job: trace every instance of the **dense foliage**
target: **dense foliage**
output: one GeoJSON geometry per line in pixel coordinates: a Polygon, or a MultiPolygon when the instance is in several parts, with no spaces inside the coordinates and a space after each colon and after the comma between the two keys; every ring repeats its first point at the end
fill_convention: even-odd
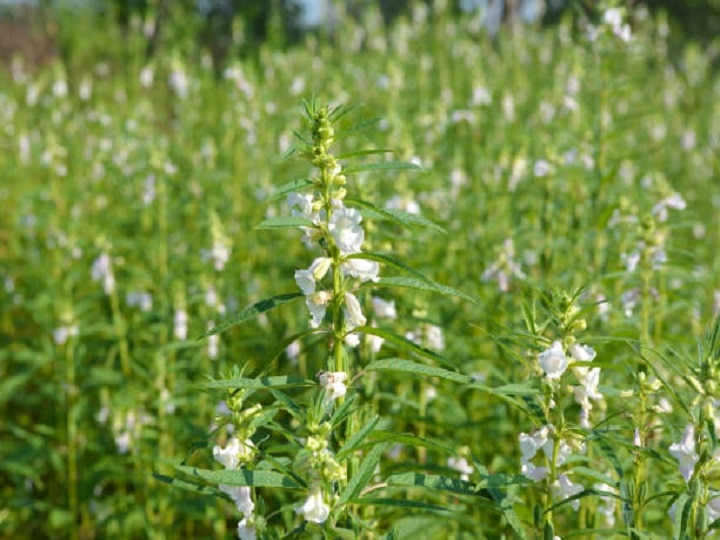
{"type": "Polygon", "coordinates": [[[711,68],[712,54],[690,44],[670,62],[668,23],[639,10],[630,28],[619,10],[593,21],[570,17],[551,30],[506,28],[491,42],[477,17],[454,17],[438,8],[431,21],[422,2],[386,32],[378,10],[368,8],[361,23],[340,16],[334,46],[319,35],[286,52],[261,45],[255,59],[231,61],[221,72],[180,26],[167,29],[168,45],[148,59],[142,24],[130,22],[122,44],[80,17],[60,59],[38,70],[17,59],[0,82],[0,277],[0,536],[7,538],[283,537],[526,538],[708,537],[719,516],[716,404],[718,397],[718,248],[720,81],[711,68]],[[108,56],[98,59],[93,43],[103,43],[108,56]]]}

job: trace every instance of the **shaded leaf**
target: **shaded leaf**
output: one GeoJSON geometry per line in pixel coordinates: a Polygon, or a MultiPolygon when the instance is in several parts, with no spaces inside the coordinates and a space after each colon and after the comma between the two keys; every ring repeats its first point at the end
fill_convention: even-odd
{"type": "Polygon", "coordinates": [[[262,230],[266,230],[287,228],[308,227],[313,227],[314,225],[310,220],[301,217],[287,216],[280,216],[263,221],[254,227],[255,229],[262,230]]]}
{"type": "Polygon", "coordinates": [[[258,302],[250,306],[241,312],[232,316],[223,322],[209,330],[198,338],[199,339],[220,333],[240,324],[244,323],[255,318],[261,314],[269,311],[281,305],[305,296],[300,292],[281,294],[258,302]]]}
{"type": "Polygon", "coordinates": [[[295,386],[313,386],[317,383],[298,376],[272,376],[274,377],[251,378],[245,378],[241,377],[228,379],[213,380],[205,384],[204,387],[212,389],[237,389],[241,388],[248,389],[260,389],[279,388],[295,386]]]}
{"type": "Polygon", "coordinates": [[[176,466],[176,470],[191,477],[198,478],[216,484],[224,484],[234,486],[270,487],[292,489],[303,489],[294,479],[286,475],[271,471],[252,471],[247,469],[225,470],[210,470],[186,466],[176,466]]]}
{"type": "Polygon", "coordinates": [[[377,282],[366,282],[363,286],[386,287],[411,288],[440,294],[450,296],[455,296],[477,304],[477,300],[471,296],[456,289],[428,280],[422,280],[410,277],[386,277],[377,282]]]}
{"type": "Polygon", "coordinates": [[[360,464],[355,474],[350,480],[338,499],[337,506],[341,506],[346,504],[351,500],[357,497],[370,480],[381,457],[388,445],[384,444],[379,444],[374,446],[360,464]]]}
{"type": "Polygon", "coordinates": [[[438,377],[460,383],[470,383],[473,379],[466,375],[437,367],[429,366],[408,360],[397,358],[387,358],[373,362],[364,368],[367,371],[386,371],[410,373],[428,377],[438,377]]]}
{"type": "Polygon", "coordinates": [[[268,202],[280,199],[291,193],[303,190],[313,185],[313,181],[308,178],[302,178],[300,179],[296,179],[289,182],[278,187],[272,195],[268,198],[268,202]]]}
{"type": "Polygon", "coordinates": [[[364,200],[347,197],[346,202],[350,205],[356,206],[369,211],[370,215],[373,219],[385,219],[406,227],[415,226],[421,226],[430,228],[447,235],[447,231],[441,226],[426,218],[421,215],[392,209],[383,208],[364,200]]]}

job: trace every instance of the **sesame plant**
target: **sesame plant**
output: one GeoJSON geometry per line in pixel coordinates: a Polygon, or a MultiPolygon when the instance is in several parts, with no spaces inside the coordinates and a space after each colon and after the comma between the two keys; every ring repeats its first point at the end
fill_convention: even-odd
{"type": "MultiPolygon", "coordinates": [[[[338,124],[353,109],[321,107],[305,102],[305,122],[310,135],[297,134],[303,145],[290,151],[312,164],[314,174],[280,186],[270,199],[285,197],[292,214],[262,221],[256,229],[300,228],[304,245],[317,255],[307,269],[294,270],[295,282],[301,291],[273,296],[254,304],[207,333],[209,337],[264,314],[288,302],[303,298],[310,314],[309,328],[284,339],[253,378],[242,364],[205,387],[226,390],[228,415],[217,418],[219,444],[213,446],[213,457],[225,467],[221,472],[180,465],[175,479],[160,478],[186,489],[205,492],[210,482],[233,501],[242,517],[237,526],[239,538],[274,537],[289,533],[323,534],[327,538],[367,536],[376,537],[393,527],[391,508],[424,509],[441,514],[451,510],[446,506],[453,497],[476,499],[482,506],[507,515],[510,526],[522,533],[518,518],[499,490],[506,477],[481,473],[478,485],[467,481],[473,469],[456,449],[414,433],[399,433],[391,415],[375,396],[387,390],[382,377],[391,372],[407,377],[438,378],[469,384],[472,378],[459,372],[454,362],[410,339],[377,324],[368,324],[360,298],[373,301],[378,315],[393,309],[393,302],[374,295],[373,289],[408,288],[474,300],[459,291],[439,284],[384,253],[362,250],[371,240],[365,238],[363,219],[381,220],[397,226],[441,228],[419,215],[382,208],[353,195],[348,177],[363,171],[413,170],[417,165],[389,161],[343,166],[344,161],[388,152],[369,148],[336,156],[330,151],[334,141],[345,134],[338,124]],[[296,374],[272,374],[275,359],[298,341],[314,341],[313,355],[320,355],[315,382],[296,374]],[[381,460],[392,445],[416,449],[417,464],[405,463],[401,473],[393,473],[381,460]],[[428,452],[446,455],[451,468],[462,472],[464,479],[428,472],[428,452]],[[432,504],[422,499],[408,501],[402,493],[413,487],[448,493],[432,504]],[[364,350],[378,351],[385,343],[404,356],[364,358],[364,350]],[[380,266],[401,271],[403,275],[380,278],[380,266]],[[278,496],[279,489],[290,493],[278,496]]],[[[345,128],[352,133],[358,126],[345,128]]],[[[422,397],[415,406],[423,407],[422,397]]]]}

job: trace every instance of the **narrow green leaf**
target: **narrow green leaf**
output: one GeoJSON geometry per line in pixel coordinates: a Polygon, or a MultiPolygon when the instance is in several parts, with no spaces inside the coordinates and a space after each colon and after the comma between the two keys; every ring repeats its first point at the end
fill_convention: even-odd
{"type": "Polygon", "coordinates": [[[350,455],[372,431],[376,427],[379,422],[379,416],[376,415],[368,421],[365,425],[352,435],[352,436],[336,454],[337,459],[341,460],[350,455]]]}
{"type": "Polygon", "coordinates": [[[341,506],[346,504],[351,500],[357,498],[360,493],[370,480],[381,457],[388,445],[386,444],[379,444],[374,446],[360,464],[355,474],[350,480],[340,496],[337,506],[341,506]]]}
{"type": "Polygon", "coordinates": [[[350,504],[371,505],[376,506],[397,507],[409,509],[416,509],[441,512],[450,512],[448,508],[417,501],[403,499],[381,498],[376,498],[365,497],[349,501],[350,504]]]}
{"type": "Polygon", "coordinates": [[[252,471],[247,469],[225,470],[209,470],[186,466],[175,466],[176,470],[191,477],[198,478],[214,484],[224,484],[234,486],[272,487],[276,488],[295,489],[301,489],[303,488],[294,480],[288,476],[272,471],[252,471]]]}
{"type": "Polygon", "coordinates": [[[252,305],[218,325],[214,327],[197,339],[200,339],[223,332],[230,328],[246,322],[255,318],[261,314],[269,311],[285,303],[295,300],[304,296],[300,291],[293,293],[285,293],[263,300],[252,305]]]}
{"type": "Polygon", "coordinates": [[[351,126],[342,130],[338,135],[341,137],[355,132],[363,130],[372,125],[376,124],[382,120],[382,117],[374,117],[358,122],[351,126]]]}
{"type": "Polygon", "coordinates": [[[404,444],[409,446],[429,448],[449,455],[453,455],[455,450],[432,440],[407,433],[399,433],[395,431],[381,430],[376,430],[372,435],[373,441],[381,441],[396,444],[404,444]]]}
{"type": "Polygon", "coordinates": [[[222,496],[222,492],[215,487],[204,484],[197,484],[185,481],[178,478],[170,477],[165,475],[154,473],[152,476],[157,480],[164,483],[181,489],[199,494],[207,495],[222,496]]]}
{"type": "Polygon", "coordinates": [[[347,258],[370,260],[375,261],[408,273],[432,287],[436,285],[433,281],[411,267],[388,256],[379,253],[365,252],[361,252],[363,253],[351,254],[347,258]]]}
{"type": "Polygon", "coordinates": [[[366,334],[374,335],[384,339],[398,348],[413,353],[422,357],[427,358],[447,367],[455,368],[457,367],[452,361],[433,351],[423,347],[406,338],[388,330],[369,326],[363,326],[355,329],[354,331],[366,334]]]}
{"type": "Polygon", "coordinates": [[[479,302],[471,296],[456,289],[434,282],[430,282],[410,277],[386,277],[375,283],[371,282],[364,283],[365,286],[386,287],[411,288],[436,293],[448,296],[455,296],[476,304],[479,302]]]}
{"type": "Polygon", "coordinates": [[[420,487],[428,489],[452,492],[454,493],[476,497],[477,496],[472,483],[458,479],[439,475],[429,475],[410,472],[390,476],[387,480],[388,485],[394,486],[413,487],[420,487]]]}
{"type": "Polygon", "coordinates": [[[422,168],[416,164],[405,162],[397,162],[389,161],[387,162],[361,164],[344,168],[342,173],[349,174],[358,172],[369,171],[403,170],[422,170],[422,168]]]}
{"type": "Polygon", "coordinates": [[[214,380],[209,382],[204,385],[205,388],[214,389],[237,389],[241,388],[248,389],[262,389],[281,388],[295,386],[312,386],[317,384],[302,377],[294,376],[272,376],[274,377],[251,378],[237,378],[214,380]]]}
{"type": "Polygon", "coordinates": [[[347,153],[336,156],[336,160],[340,161],[351,158],[360,156],[364,156],[378,154],[394,153],[394,150],[390,149],[366,149],[347,153]]]}
{"type": "Polygon", "coordinates": [[[369,211],[374,219],[386,219],[405,227],[418,226],[427,227],[447,235],[446,229],[432,221],[420,215],[397,210],[383,208],[364,200],[348,197],[345,202],[349,205],[356,206],[369,211]]]}
{"type": "Polygon", "coordinates": [[[301,191],[313,185],[313,181],[308,178],[303,178],[299,179],[296,179],[289,182],[278,187],[272,195],[268,198],[268,202],[274,201],[282,198],[291,193],[301,191]]]}
{"type": "Polygon", "coordinates": [[[429,366],[408,360],[397,358],[387,358],[373,362],[364,368],[367,371],[388,371],[410,373],[428,377],[438,377],[463,384],[470,383],[473,379],[469,376],[451,371],[441,368],[429,366]]]}
{"type": "Polygon", "coordinates": [[[312,227],[315,225],[309,220],[301,217],[285,216],[281,216],[262,221],[262,222],[255,226],[255,229],[262,230],[267,230],[287,228],[308,227],[312,227]]]}

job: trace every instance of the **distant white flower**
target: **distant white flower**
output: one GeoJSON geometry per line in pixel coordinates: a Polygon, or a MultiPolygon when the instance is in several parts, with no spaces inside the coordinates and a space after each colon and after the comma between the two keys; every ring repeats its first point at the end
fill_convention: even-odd
{"type": "Polygon", "coordinates": [[[544,352],[540,353],[538,358],[541,369],[545,372],[548,379],[559,379],[564,373],[569,365],[569,361],[564,352],[562,345],[559,341],[555,341],[550,349],[545,350],[544,352]]]}
{"type": "Polygon", "coordinates": [[[430,324],[425,327],[425,336],[429,347],[436,350],[443,350],[445,347],[445,341],[443,332],[441,327],[434,325],[430,324]]]}
{"type": "Polygon", "coordinates": [[[379,262],[362,259],[352,258],[344,261],[342,264],[341,268],[344,274],[357,278],[364,282],[368,281],[379,282],[379,262]]]}
{"type": "Polygon", "coordinates": [[[347,389],[345,383],[348,377],[347,373],[343,372],[323,372],[318,373],[318,378],[321,385],[326,390],[326,400],[329,402],[341,397],[345,396],[347,389]]]}
{"type": "Polygon", "coordinates": [[[146,312],[150,311],[152,309],[153,299],[151,294],[147,292],[143,291],[131,291],[126,294],[126,301],[129,307],[138,307],[141,311],[146,312]]]}
{"type": "Polygon", "coordinates": [[[473,473],[474,470],[465,457],[451,457],[447,459],[447,466],[461,473],[460,478],[465,481],[469,480],[469,475],[473,473]]]}
{"type": "Polygon", "coordinates": [[[366,322],[366,318],[363,314],[360,304],[356,296],[351,293],[345,293],[345,319],[347,324],[348,330],[352,330],[357,327],[364,326],[366,322]]]}
{"type": "Polygon", "coordinates": [[[104,292],[108,295],[112,294],[115,288],[115,281],[110,257],[107,253],[103,253],[97,257],[92,266],[91,273],[93,281],[102,281],[104,292]]]}
{"type": "Polygon", "coordinates": [[[377,317],[393,319],[397,318],[397,313],[394,300],[387,301],[381,298],[377,297],[372,297],[372,303],[373,311],[377,317]]]}
{"type": "Polygon", "coordinates": [[[154,71],[150,66],[146,66],[141,70],[139,78],[141,86],[145,88],[149,88],[153,85],[154,77],[154,71]]]}
{"type": "Polygon", "coordinates": [[[76,325],[67,326],[63,325],[53,330],[53,339],[56,345],[61,345],[65,344],[70,337],[74,337],[78,336],[79,332],[78,326],[76,325]]]}
{"type": "Polygon", "coordinates": [[[321,524],[328,518],[330,511],[330,507],[324,502],[322,492],[318,485],[312,489],[312,490],[308,498],[304,504],[296,508],[295,511],[298,514],[302,514],[305,520],[316,523],[321,524]]]}
{"type": "Polygon", "coordinates": [[[510,285],[510,278],[515,277],[522,280],[526,277],[521,268],[520,264],[515,261],[515,251],[513,239],[509,238],[504,242],[499,254],[498,259],[487,268],[482,275],[483,281],[487,281],[493,278],[497,280],[499,288],[501,292],[508,292],[510,285]]]}
{"type": "Polygon", "coordinates": [[[694,425],[688,424],[680,441],[671,445],[669,448],[670,453],[679,461],[679,468],[682,475],[686,482],[689,481],[693,474],[695,465],[699,459],[699,457],[695,449],[695,442],[694,425]]]}
{"type": "Polygon", "coordinates": [[[668,214],[667,210],[672,209],[681,211],[686,209],[687,203],[679,193],[675,192],[664,198],[655,205],[652,210],[653,215],[655,215],[659,221],[664,222],[667,220],[668,214]]]}
{"type": "Polygon", "coordinates": [[[360,224],[362,220],[359,210],[344,207],[340,207],[333,212],[328,224],[328,229],[342,255],[347,255],[361,252],[361,247],[364,240],[364,231],[360,224]]]}
{"type": "Polygon", "coordinates": [[[174,334],[175,338],[182,341],[187,339],[188,329],[188,317],[187,312],[183,309],[176,309],[174,316],[174,334]]]}

